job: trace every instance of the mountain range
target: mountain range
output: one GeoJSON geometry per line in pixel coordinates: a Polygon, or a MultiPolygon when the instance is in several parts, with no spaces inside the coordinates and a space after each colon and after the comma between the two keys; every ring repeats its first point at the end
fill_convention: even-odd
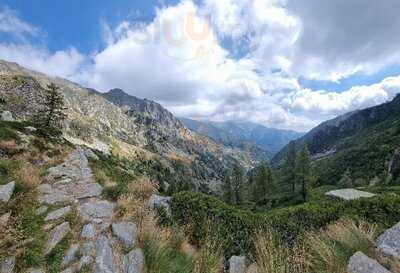
{"type": "Polygon", "coordinates": [[[234,147],[240,147],[245,144],[254,146],[255,148],[266,152],[267,156],[271,156],[276,153],[291,141],[301,137],[304,133],[288,130],[284,130],[272,128],[269,128],[259,124],[248,122],[240,122],[230,121],[224,122],[202,121],[194,120],[186,118],[181,118],[181,120],[187,128],[198,133],[209,137],[218,143],[234,147]]]}
{"type": "MultiPolygon", "coordinates": [[[[400,93],[392,101],[376,106],[348,113],[322,123],[300,138],[294,141],[296,149],[299,150],[306,144],[314,161],[319,163],[315,165],[320,182],[326,184],[336,184],[345,172],[349,173],[354,180],[358,180],[360,185],[373,184],[384,181],[389,170],[389,163],[395,151],[400,145],[400,93]]],[[[275,166],[283,162],[287,151],[287,145],[273,157],[272,162],[275,166]]]]}
{"type": "Polygon", "coordinates": [[[55,83],[64,96],[67,116],[64,126],[64,137],[72,143],[86,146],[109,154],[115,153],[123,157],[136,158],[144,164],[157,164],[158,168],[164,169],[177,180],[181,177],[190,177],[194,185],[206,184],[213,188],[221,182],[223,174],[234,164],[238,163],[248,169],[252,168],[265,158],[263,154],[254,153],[253,150],[241,147],[225,146],[186,128],[179,119],[159,104],[149,100],[136,98],[119,89],[113,89],[106,93],[102,93],[93,89],[86,88],[67,80],[48,76],[22,67],[15,63],[0,61],[0,96],[5,103],[2,109],[12,113],[14,117],[20,120],[30,120],[40,106],[39,102],[44,90],[49,83],[55,83]]]}

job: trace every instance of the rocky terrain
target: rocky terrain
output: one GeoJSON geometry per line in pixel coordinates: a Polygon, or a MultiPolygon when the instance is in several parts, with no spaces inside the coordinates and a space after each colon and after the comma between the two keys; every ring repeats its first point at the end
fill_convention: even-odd
{"type": "Polygon", "coordinates": [[[179,170],[186,175],[192,177],[196,185],[203,183],[214,186],[218,184],[225,169],[237,162],[248,168],[258,163],[257,159],[253,158],[251,154],[237,148],[227,147],[216,143],[208,138],[192,132],[183,126],[181,122],[159,104],[148,100],[142,100],[128,95],[121,90],[115,89],[103,94],[94,90],[85,88],[64,79],[50,77],[24,68],[14,63],[0,61],[0,96],[5,102],[3,108],[11,113],[14,118],[28,121],[37,110],[43,88],[52,81],[59,87],[65,98],[67,118],[65,122],[64,137],[74,144],[81,144],[106,153],[111,153],[118,150],[125,156],[157,160],[162,162],[163,166],[172,170],[179,170]]]}

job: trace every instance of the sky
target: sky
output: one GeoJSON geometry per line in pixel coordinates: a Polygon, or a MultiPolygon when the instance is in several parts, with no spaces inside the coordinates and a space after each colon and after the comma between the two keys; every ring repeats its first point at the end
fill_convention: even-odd
{"type": "Polygon", "coordinates": [[[332,1],[310,0],[119,0],[79,0],[57,1],[0,0],[0,58],[54,76],[63,77],[103,92],[113,88],[121,88],[132,95],[157,101],[178,116],[196,119],[219,121],[252,121],[269,127],[306,131],[326,120],[347,112],[380,104],[392,99],[400,90],[400,0],[338,0],[332,1]]]}

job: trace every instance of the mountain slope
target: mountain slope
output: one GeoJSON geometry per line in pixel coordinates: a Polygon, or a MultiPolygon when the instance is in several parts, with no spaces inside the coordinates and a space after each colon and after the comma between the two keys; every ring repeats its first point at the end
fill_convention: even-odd
{"type": "Polygon", "coordinates": [[[182,122],[190,129],[200,134],[208,136],[217,142],[232,146],[239,146],[244,143],[252,144],[271,154],[273,154],[277,152],[289,142],[302,136],[302,133],[288,130],[283,130],[265,127],[261,125],[248,122],[222,122],[202,121],[198,121],[182,118],[182,122]]]}
{"type": "Polygon", "coordinates": [[[169,112],[160,105],[154,102],[143,100],[127,95],[121,90],[113,90],[103,95],[95,90],[84,88],[79,85],[63,79],[50,77],[24,68],[14,63],[0,61],[0,97],[5,100],[4,110],[10,111],[16,118],[24,120],[29,119],[37,111],[43,89],[48,83],[53,82],[59,87],[65,98],[67,118],[65,122],[64,131],[65,138],[74,144],[82,144],[107,153],[117,153],[127,157],[136,158],[144,164],[156,161],[165,169],[178,180],[182,177],[188,177],[197,185],[204,183],[212,187],[218,185],[226,168],[237,162],[247,167],[256,164],[247,155],[238,150],[225,147],[188,130],[169,112]]]}
{"type": "MultiPolygon", "coordinates": [[[[307,145],[314,160],[318,160],[318,164],[315,164],[317,171],[320,175],[320,180],[326,183],[335,184],[348,169],[354,180],[359,179],[360,184],[364,179],[364,184],[376,177],[381,177],[381,181],[386,174],[388,167],[388,163],[395,149],[400,146],[400,95],[397,95],[392,101],[373,107],[348,113],[323,123],[313,129],[301,138],[295,141],[296,149],[300,149],[303,145],[307,145]]],[[[271,160],[275,164],[279,164],[283,159],[287,150],[286,146],[271,160]]]]}

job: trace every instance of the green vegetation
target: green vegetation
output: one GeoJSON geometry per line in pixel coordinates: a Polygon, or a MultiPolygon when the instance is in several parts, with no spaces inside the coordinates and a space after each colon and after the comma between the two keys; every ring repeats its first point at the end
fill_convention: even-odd
{"type": "Polygon", "coordinates": [[[266,213],[254,213],[230,206],[215,198],[198,193],[184,192],[175,195],[172,200],[173,220],[182,225],[191,225],[192,229],[189,235],[194,242],[198,242],[206,233],[203,228],[206,223],[212,223],[212,230],[220,238],[227,255],[254,252],[251,242],[255,231],[272,229],[276,231],[284,242],[289,244],[295,242],[307,232],[320,229],[343,217],[357,218],[363,218],[370,222],[376,223],[379,228],[387,228],[400,221],[400,197],[392,194],[385,194],[368,199],[363,199],[347,202],[327,199],[319,201],[305,203],[301,205],[280,209],[276,209],[266,213]]]}
{"type": "Polygon", "coordinates": [[[34,122],[37,127],[49,132],[56,134],[61,134],[62,123],[66,116],[64,112],[64,99],[62,94],[57,90],[60,88],[53,83],[51,83],[42,91],[44,92],[42,100],[41,107],[35,115],[34,118],[34,122]]]}
{"type": "MultiPolygon", "coordinates": [[[[40,205],[37,200],[36,189],[41,182],[44,170],[58,162],[63,156],[63,151],[69,149],[68,145],[60,144],[58,139],[47,139],[38,133],[30,133],[29,138],[21,134],[27,134],[24,127],[29,125],[29,123],[8,122],[0,122],[0,131],[7,130],[20,137],[14,138],[0,138],[0,149],[4,151],[7,156],[0,159],[0,184],[4,184],[15,180],[16,186],[10,202],[0,204],[0,215],[7,213],[12,213],[7,226],[2,230],[0,229],[0,260],[12,253],[16,255],[16,273],[26,272],[27,268],[44,266],[49,268],[50,272],[60,272],[59,264],[60,257],[65,253],[61,246],[67,247],[65,244],[60,244],[49,257],[43,257],[43,251],[46,238],[46,232],[43,228],[45,223],[42,215],[37,215],[36,211],[40,205]],[[37,164],[37,162],[44,162],[42,157],[47,157],[47,162],[42,164],[37,164]]],[[[76,223],[75,216],[71,214],[65,217],[73,224],[76,223]]]]}

